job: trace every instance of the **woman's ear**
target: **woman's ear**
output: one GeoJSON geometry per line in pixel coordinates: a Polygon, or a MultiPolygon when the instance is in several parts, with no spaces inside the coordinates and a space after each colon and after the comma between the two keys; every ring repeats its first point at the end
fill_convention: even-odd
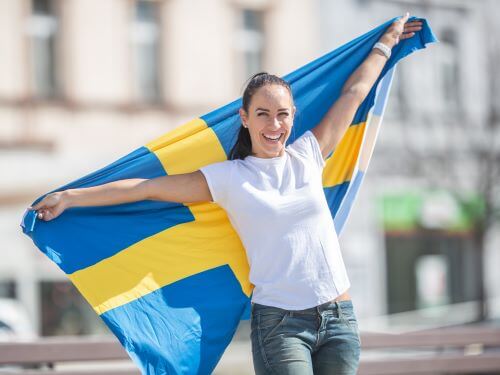
{"type": "Polygon", "coordinates": [[[239,109],[239,113],[241,120],[241,121],[244,127],[248,127],[247,123],[248,119],[248,118],[247,114],[243,108],[241,108],[239,109]]]}

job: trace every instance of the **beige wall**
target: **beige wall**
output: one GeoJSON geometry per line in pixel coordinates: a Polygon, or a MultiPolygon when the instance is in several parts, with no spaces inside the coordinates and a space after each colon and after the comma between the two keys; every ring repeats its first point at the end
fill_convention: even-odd
{"type": "Polygon", "coordinates": [[[8,0],[0,2],[0,42],[1,50],[0,59],[2,67],[0,70],[0,96],[3,98],[15,98],[23,95],[25,91],[26,77],[23,41],[23,10],[24,6],[23,1],[18,1],[8,0]]]}
{"type": "Polygon", "coordinates": [[[8,152],[0,148],[0,163],[8,163],[4,171],[5,180],[0,186],[0,194],[8,195],[21,190],[39,194],[48,188],[93,170],[194,117],[205,113],[239,96],[245,78],[240,67],[243,63],[234,42],[239,20],[239,8],[249,6],[266,11],[266,51],[263,68],[278,74],[287,73],[317,56],[318,36],[314,21],[315,10],[313,2],[295,0],[288,2],[279,1],[169,0],[161,3],[162,33],[161,77],[165,98],[163,107],[149,107],[137,110],[130,109],[137,104],[134,91],[132,51],[130,41],[130,22],[133,2],[129,0],[64,0],[60,6],[62,35],[60,42],[60,72],[64,94],[61,99],[50,103],[33,100],[30,96],[29,41],[25,32],[25,18],[29,13],[29,1],[9,1],[0,2],[0,44],[3,68],[0,72],[0,138],[4,143],[29,139],[33,142],[53,142],[53,151],[43,152],[34,149],[15,149],[8,152]],[[28,175],[18,172],[28,167],[34,171],[28,175]]]}
{"type": "Polygon", "coordinates": [[[131,100],[131,83],[129,77],[131,73],[128,28],[130,15],[129,2],[122,0],[72,0],[63,3],[68,20],[64,26],[68,32],[64,42],[64,62],[67,67],[67,79],[68,95],[74,100],[92,103],[105,103],[122,102],[131,100]]]}

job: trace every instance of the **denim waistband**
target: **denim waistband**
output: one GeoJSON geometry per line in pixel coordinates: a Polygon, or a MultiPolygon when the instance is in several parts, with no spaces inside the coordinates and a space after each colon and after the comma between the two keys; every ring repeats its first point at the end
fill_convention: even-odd
{"type": "Polygon", "coordinates": [[[295,310],[285,309],[277,307],[259,304],[257,303],[252,303],[252,312],[256,311],[267,310],[276,310],[284,312],[291,312],[299,314],[308,314],[315,315],[324,311],[330,310],[331,311],[346,309],[352,309],[353,305],[352,300],[341,300],[339,301],[329,301],[319,305],[305,309],[299,310],[295,310]]]}

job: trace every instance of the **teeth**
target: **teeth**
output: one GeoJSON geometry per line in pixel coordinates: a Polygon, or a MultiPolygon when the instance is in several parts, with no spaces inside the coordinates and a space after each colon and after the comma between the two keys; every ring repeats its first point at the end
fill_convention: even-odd
{"type": "Polygon", "coordinates": [[[281,136],[281,134],[275,137],[264,135],[263,136],[268,139],[273,140],[278,140],[281,136]]]}

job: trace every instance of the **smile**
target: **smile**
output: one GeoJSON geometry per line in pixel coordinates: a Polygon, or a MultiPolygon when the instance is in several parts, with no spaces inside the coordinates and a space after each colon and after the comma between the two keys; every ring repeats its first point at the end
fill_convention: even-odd
{"type": "Polygon", "coordinates": [[[282,137],[284,133],[281,133],[277,135],[268,135],[262,134],[265,139],[272,142],[276,142],[282,137]]]}

